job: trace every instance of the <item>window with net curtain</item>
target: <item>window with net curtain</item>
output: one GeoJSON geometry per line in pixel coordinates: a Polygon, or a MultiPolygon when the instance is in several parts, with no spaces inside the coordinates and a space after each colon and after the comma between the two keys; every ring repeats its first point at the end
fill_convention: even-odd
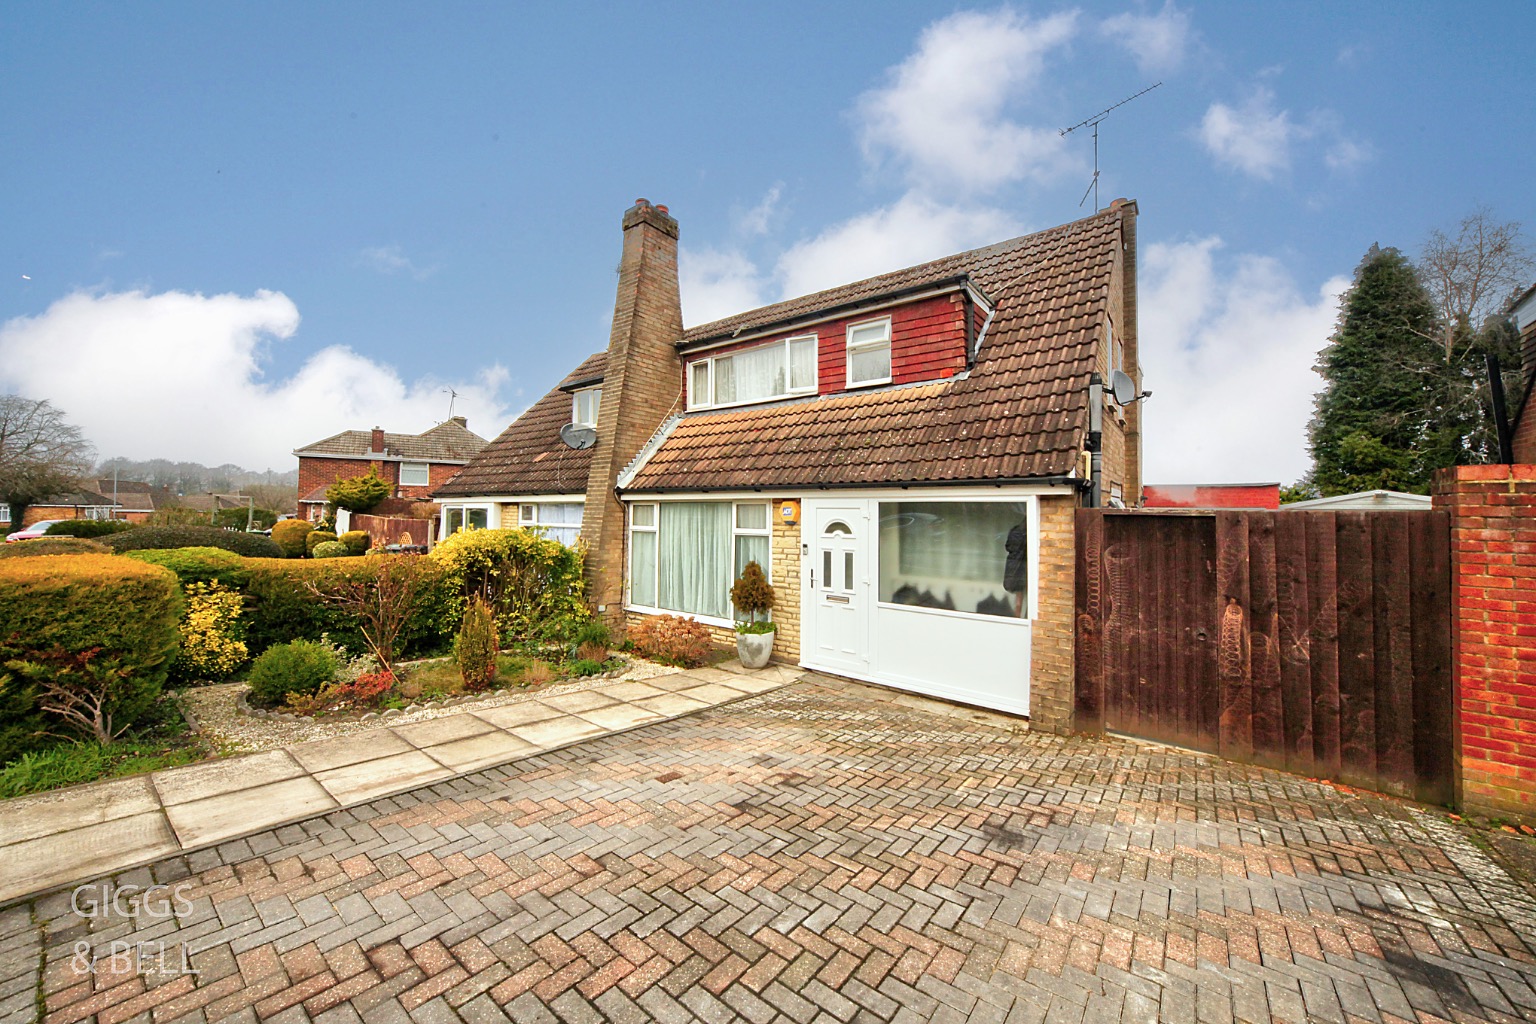
{"type": "Polygon", "coordinates": [[[581,502],[564,503],[546,502],[520,505],[519,524],[526,527],[536,526],[541,528],[544,536],[568,546],[574,546],[579,536],[584,506],[581,502]]]}
{"type": "Polygon", "coordinates": [[[690,404],[694,407],[739,404],[776,399],[796,394],[815,392],[816,387],[816,335],[807,335],[711,358],[700,359],[690,365],[690,404]]]}
{"type": "Polygon", "coordinates": [[[757,561],[766,573],[769,569],[769,517],[767,504],[696,501],[655,502],[631,505],[630,550],[630,604],[677,613],[731,619],[734,613],[729,598],[730,587],[748,561],[757,561]]]}
{"type": "Polygon", "coordinates": [[[1031,543],[1027,502],[938,501],[880,502],[879,557],[880,601],[887,603],[1012,618],[1028,618],[1031,612],[1027,605],[1031,543]]]}

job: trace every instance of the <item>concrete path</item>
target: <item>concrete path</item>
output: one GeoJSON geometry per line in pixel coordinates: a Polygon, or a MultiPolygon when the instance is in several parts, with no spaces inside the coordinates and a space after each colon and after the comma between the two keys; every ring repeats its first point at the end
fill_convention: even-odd
{"type": "Polygon", "coordinates": [[[360,805],[100,880],[102,896],[162,884],[174,895],[107,910],[101,897],[73,906],[66,891],[0,911],[0,1024],[253,1024],[547,1024],[603,1021],[732,1024],[942,1024],[956,1021],[1388,1024],[1536,1020],[1536,901],[1442,814],[1192,752],[1112,739],[1066,738],[1030,733],[1013,719],[815,676],[768,693],[360,805]]]}
{"type": "Polygon", "coordinates": [[[0,802],[0,906],[25,896],[159,860],[618,731],[670,719],[779,687],[800,675],[800,670],[774,665],[752,673],[730,661],[719,668],[696,669],[635,682],[616,681],[586,689],[417,722],[0,802]]]}

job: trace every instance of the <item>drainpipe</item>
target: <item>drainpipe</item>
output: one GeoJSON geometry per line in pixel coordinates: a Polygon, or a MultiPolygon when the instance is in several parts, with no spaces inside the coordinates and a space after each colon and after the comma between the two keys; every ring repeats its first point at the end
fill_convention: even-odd
{"type": "Polygon", "coordinates": [[[1095,508],[1101,507],[1102,438],[1103,379],[1097,371],[1090,376],[1089,395],[1090,406],[1089,415],[1089,429],[1087,447],[1091,455],[1090,487],[1089,492],[1088,507],[1095,508]]]}

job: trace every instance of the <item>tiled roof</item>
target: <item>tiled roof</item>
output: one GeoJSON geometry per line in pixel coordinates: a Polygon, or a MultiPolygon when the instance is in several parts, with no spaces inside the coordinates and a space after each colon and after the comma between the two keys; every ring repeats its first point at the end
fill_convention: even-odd
{"type": "MultiPolygon", "coordinates": [[[[487,445],[486,440],[468,429],[458,418],[453,418],[417,435],[385,432],[383,441],[390,457],[441,463],[467,462],[487,445]]],[[[372,453],[372,432],[368,430],[347,430],[294,451],[298,456],[337,456],[366,457],[372,453]]]]}
{"type": "Polygon", "coordinates": [[[433,493],[435,498],[585,493],[593,449],[571,450],[559,437],[560,428],[571,420],[572,396],[560,388],[571,382],[602,376],[606,362],[606,353],[597,353],[589,357],[556,387],[528,409],[457,474],[433,493]]]}
{"type": "Polygon", "coordinates": [[[682,417],[664,442],[630,480],[625,490],[729,489],[1024,479],[1064,475],[1073,468],[1087,430],[1087,385],[1094,366],[1098,328],[1109,302],[1112,271],[1121,237],[1121,212],[1114,208],[1073,223],[703,325],[685,332],[684,343],[771,326],[829,308],[966,274],[997,306],[970,373],[950,381],[836,395],[682,417]]]}

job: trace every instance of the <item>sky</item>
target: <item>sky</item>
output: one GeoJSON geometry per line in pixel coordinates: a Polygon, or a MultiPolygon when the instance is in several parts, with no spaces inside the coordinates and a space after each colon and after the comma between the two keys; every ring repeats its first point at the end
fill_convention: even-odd
{"type": "Polygon", "coordinates": [[[164,458],[282,470],[296,466],[292,450],[347,428],[421,432],[455,412],[490,438],[608,338],[624,210],[639,196],[668,205],[681,224],[682,303],[688,325],[1092,214],[1092,130],[1059,133],[1140,90],[1162,84],[1109,114],[1099,127],[1099,205],[1121,196],[1137,199],[1146,479],[1151,483],[1293,481],[1308,471],[1305,428],[1320,381],[1313,370],[1355,266],[1373,242],[1409,253],[1480,206],[1536,232],[1536,75],[1525,51],[1536,32],[1536,4],[1138,2],[956,6],[888,0],[877,4],[4,4],[0,19],[0,391],[53,401],[105,457],[164,458]]]}

